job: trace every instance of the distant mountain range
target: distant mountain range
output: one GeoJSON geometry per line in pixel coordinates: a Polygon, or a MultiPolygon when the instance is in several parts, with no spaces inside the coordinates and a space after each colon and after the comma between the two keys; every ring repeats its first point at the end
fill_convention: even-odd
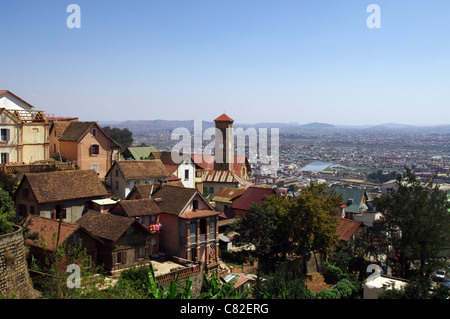
{"type": "MultiPolygon", "coordinates": [[[[420,134],[450,134],[450,125],[426,126],[418,126],[390,123],[378,125],[361,125],[357,126],[347,125],[335,125],[324,123],[313,122],[308,124],[290,123],[266,123],[248,124],[234,123],[234,128],[241,127],[244,129],[251,128],[279,128],[281,133],[365,133],[377,133],[420,134]]],[[[102,126],[107,126],[121,128],[127,128],[133,132],[158,131],[171,131],[177,128],[186,128],[192,131],[194,126],[194,120],[179,121],[175,120],[129,120],[125,121],[98,122],[102,126]]],[[[215,123],[211,121],[202,121],[202,130],[215,126],[215,123]]]]}

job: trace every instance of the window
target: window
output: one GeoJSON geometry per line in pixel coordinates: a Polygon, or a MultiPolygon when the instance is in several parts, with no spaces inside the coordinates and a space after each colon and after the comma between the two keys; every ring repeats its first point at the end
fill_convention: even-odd
{"type": "Polygon", "coordinates": [[[19,204],[18,207],[18,212],[19,216],[26,217],[27,215],[27,206],[23,204],[19,204]]]}
{"type": "Polygon", "coordinates": [[[214,193],[214,187],[209,187],[209,192],[212,196],[214,193]]]}
{"type": "Polygon", "coordinates": [[[187,168],[185,171],[185,180],[188,180],[189,178],[189,171],[187,168]]]}
{"type": "Polygon", "coordinates": [[[115,171],[115,176],[118,177],[119,177],[119,171],[117,168],[115,171]]]}
{"type": "Polygon", "coordinates": [[[97,130],[98,129],[94,128],[92,130],[92,134],[95,138],[97,135],[97,130]]]}
{"type": "Polygon", "coordinates": [[[0,162],[2,164],[7,164],[9,161],[9,154],[7,153],[1,153],[0,162]]]}
{"type": "Polygon", "coordinates": [[[52,219],[66,219],[66,208],[61,204],[57,205],[55,205],[53,211],[52,215],[52,219]]]}
{"type": "Polygon", "coordinates": [[[113,255],[115,265],[116,264],[125,264],[126,262],[126,252],[119,252],[113,255]]]}
{"type": "Polygon", "coordinates": [[[98,174],[98,164],[91,164],[91,169],[95,170],[98,174]]]}
{"type": "Polygon", "coordinates": [[[152,246],[156,246],[156,239],[154,238],[151,239],[151,244],[152,246]]]}
{"type": "Polygon", "coordinates": [[[115,181],[115,189],[118,190],[119,190],[119,181],[115,181]]]}
{"type": "Polygon", "coordinates": [[[92,144],[91,147],[91,156],[95,156],[99,155],[99,145],[97,144],[92,144]]]}
{"type": "Polygon", "coordinates": [[[70,239],[70,243],[73,244],[77,244],[80,240],[80,234],[78,233],[76,233],[72,235],[70,239]]]}
{"type": "Polygon", "coordinates": [[[30,206],[30,214],[33,214],[34,216],[35,212],[35,207],[34,206],[30,206]]]}
{"type": "Polygon", "coordinates": [[[190,224],[190,236],[196,236],[197,232],[197,222],[195,221],[191,221],[190,224]]]}
{"type": "Polygon", "coordinates": [[[0,132],[0,140],[3,141],[9,141],[10,135],[9,129],[1,129],[0,132]]]}
{"type": "Polygon", "coordinates": [[[143,247],[140,247],[136,248],[135,254],[136,260],[140,259],[145,258],[145,248],[143,247]]]}
{"type": "Polygon", "coordinates": [[[197,210],[199,205],[198,204],[198,200],[193,200],[193,211],[196,211],[197,210]]]}

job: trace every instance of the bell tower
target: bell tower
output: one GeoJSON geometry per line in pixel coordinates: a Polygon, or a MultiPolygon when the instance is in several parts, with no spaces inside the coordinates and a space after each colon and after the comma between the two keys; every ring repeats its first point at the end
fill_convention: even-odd
{"type": "Polygon", "coordinates": [[[233,131],[232,129],[234,120],[225,114],[223,114],[215,119],[215,126],[216,130],[215,139],[215,149],[214,166],[214,170],[224,170],[233,171],[234,154],[233,146],[233,131]]]}

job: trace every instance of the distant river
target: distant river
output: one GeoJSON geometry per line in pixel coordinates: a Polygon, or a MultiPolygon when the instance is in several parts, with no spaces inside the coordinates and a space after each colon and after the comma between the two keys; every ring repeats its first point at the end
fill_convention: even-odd
{"type": "Polygon", "coordinates": [[[333,165],[333,164],[334,163],[330,162],[315,161],[300,169],[300,171],[306,171],[319,172],[324,170],[333,165]]]}

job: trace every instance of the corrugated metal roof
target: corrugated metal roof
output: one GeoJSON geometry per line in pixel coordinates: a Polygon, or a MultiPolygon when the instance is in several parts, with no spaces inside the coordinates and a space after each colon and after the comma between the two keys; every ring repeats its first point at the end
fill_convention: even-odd
{"type": "Polygon", "coordinates": [[[157,151],[155,147],[149,146],[151,147],[129,147],[128,150],[131,154],[135,160],[138,160],[146,158],[153,152],[155,152],[157,151]]]}

